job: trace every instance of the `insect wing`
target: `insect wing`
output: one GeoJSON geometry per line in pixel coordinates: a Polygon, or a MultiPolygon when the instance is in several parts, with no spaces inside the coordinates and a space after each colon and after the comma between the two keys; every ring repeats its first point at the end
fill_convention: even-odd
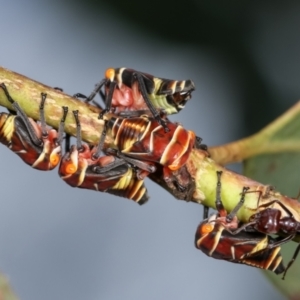
{"type": "Polygon", "coordinates": [[[202,222],[199,226],[196,232],[196,237],[195,241],[196,247],[202,251],[207,255],[217,259],[226,260],[235,263],[244,264],[258,268],[270,270],[278,274],[284,272],[285,268],[282,262],[282,257],[280,253],[280,247],[268,249],[268,247],[272,242],[271,238],[263,234],[257,232],[249,233],[242,231],[235,235],[226,230],[224,226],[218,223],[214,226],[214,230],[207,234],[201,234],[202,228],[206,223],[202,222]]]}
{"type": "Polygon", "coordinates": [[[136,71],[132,69],[126,68],[122,68],[120,69],[116,69],[116,76],[120,73],[121,73],[122,83],[129,87],[133,87],[132,86],[134,79],[133,75],[134,73],[138,73],[142,76],[146,89],[148,93],[149,94],[153,93],[155,89],[155,84],[153,80],[154,76],[146,73],[136,71]]]}
{"type": "Polygon", "coordinates": [[[286,268],[283,264],[283,260],[282,256],[280,252],[280,247],[276,247],[271,249],[266,249],[257,253],[253,253],[247,256],[242,259],[242,263],[255,267],[270,270],[276,273],[276,274],[280,274],[284,272],[286,268]]]}
{"type": "Polygon", "coordinates": [[[165,132],[164,128],[156,121],[152,119],[149,119],[148,125],[140,126],[139,132],[135,133],[137,127],[135,124],[141,123],[140,118],[133,118],[131,119],[125,119],[122,124],[118,129],[118,132],[114,132],[116,139],[116,143],[123,153],[134,158],[155,162],[157,162],[164,166],[171,166],[171,168],[175,170],[180,168],[187,160],[195,142],[195,134],[191,131],[185,130],[182,126],[169,122],[165,123],[170,131],[165,132]]]}

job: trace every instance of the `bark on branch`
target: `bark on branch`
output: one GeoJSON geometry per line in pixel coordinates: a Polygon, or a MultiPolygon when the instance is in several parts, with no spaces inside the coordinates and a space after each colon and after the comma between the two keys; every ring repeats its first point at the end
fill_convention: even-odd
{"type": "MultiPolygon", "coordinates": [[[[300,221],[300,203],[295,199],[282,195],[266,186],[227,169],[218,164],[207,156],[205,151],[193,149],[186,166],[188,171],[192,178],[193,184],[193,188],[185,200],[215,208],[216,183],[217,181],[216,171],[222,170],[222,190],[221,194],[223,203],[227,211],[231,211],[236,206],[240,199],[242,190],[244,186],[250,187],[250,192],[246,194],[245,203],[239,211],[237,215],[240,220],[244,222],[248,221],[250,216],[256,212],[258,206],[276,199],[280,201],[287,206],[297,220],[300,221]]],[[[68,106],[69,111],[75,110],[79,110],[83,140],[91,144],[97,144],[103,128],[103,121],[99,120],[98,116],[100,109],[85,103],[50,87],[37,82],[21,75],[0,67],[0,83],[5,83],[13,99],[17,101],[28,116],[36,120],[39,120],[39,108],[41,92],[47,93],[47,98],[45,106],[46,123],[54,128],[58,128],[62,112],[61,106],[68,106]]],[[[65,130],[68,134],[76,136],[76,126],[72,114],[68,114],[65,126],[65,130]]],[[[178,193],[173,189],[168,188],[159,174],[154,174],[150,178],[165,188],[176,197],[178,198],[178,193]]],[[[0,88],[0,105],[11,109],[11,105],[7,100],[2,90],[0,88]]],[[[113,141],[112,138],[108,135],[105,142],[110,145],[113,141]]],[[[277,203],[272,206],[281,210],[283,215],[287,215],[277,203]]]]}

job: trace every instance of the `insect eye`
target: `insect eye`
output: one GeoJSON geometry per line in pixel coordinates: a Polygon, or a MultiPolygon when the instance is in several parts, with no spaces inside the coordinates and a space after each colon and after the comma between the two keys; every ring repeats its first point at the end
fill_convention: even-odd
{"type": "Polygon", "coordinates": [[[172,164],[174,165],[169,165],[168,168],[173,171],[175,171],[179,169],[181,167],[177,164],[172,164]]]}
{"type": "Polygon", "coordinates": [[[68,163],[67,165],[66,163],[65,169],[65,173],[68,174],[74,174],[76,172],[77,168],[73,163],[68,163]]]}
{"type": "Polygon", "coordinates": [[[208,223],[204,224],[201,228],[201,234],[205,234],[209,233],[213,231],[214,227],[211,223],[208,223]]]}
{"type": "Polygon", "coordinates": [[[105,77],[106,79],[110,79],[112,81],[114,77],[115,73],[114,69],[112,68],[108,68],[110,69],[107,69],[105,73],[105,77]]]}
{"type": "Polygon", "coordinates": [[[50,160],[51,165],[54,166],[55,166],[59,163],[60,159],[60,155],[57,153],[53,155],[51,155],[50,160]]]}

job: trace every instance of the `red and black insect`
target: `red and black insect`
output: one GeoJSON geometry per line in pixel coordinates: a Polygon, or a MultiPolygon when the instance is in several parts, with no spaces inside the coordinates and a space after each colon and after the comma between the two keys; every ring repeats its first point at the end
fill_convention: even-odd
{"type": "Polygon", "coordinates": [[[14,152],[27,164],[36,169],[43,170],[51,170],[57,166],[61,157],[61,145],[63,138],[64,124],[68,110],[68,107],[63,107],[63,114],[58,132],[54,129],[47,128],[44,115],[44,106],[47,95],[43,93],[41,94],[40,113],[41,122],[39,124],[27,116],[17,102],[12,99],[4,83],[0,84],[0,86],[11,104],[17,115],[2,113],[0,115],[0,142],[5,145],[14,152]]]}
{"type": "Polygon", "coordinates": [[[152,167],[154,167],[153,171],[145,170],[143,176],[147,175],[155,170],[155,166],[158,164],[163,167],[163,176],[166,183],[173,178],[172,173],[184,166],[194,146],[199,143],[193,131],[188,131],[178,124],[172,123],[167,119],[165,124],[168,129],[167,133],[157,120],[145,115],[135,118],[117,118],[113,117],[107,121],[107,128],[112,131],[112,136],[114,140],[114,144],[120,155],[132,158],[152,167]]]}
{"type": "Polygon", "coordinates": [[[241,196],[241,200],[231,214],[227,215],[227,213],[223,206],[221,199],[221,184],[220,180],[221,172],[217,172],[218,176],[218,181],[216,193],[216,207],[219,213],[213,215],[208,219],[206,214],[206,219],[200,223],[197,229],[195,237],[195,246],[207,255],[214,258],[247,265],[263,269],[270,270],[278,274],[285,272],[285,268],[282,262],[282,257],[280,253],[280,245],[283,243],[265,234],[257,232],[235,231],[240,226],[235,215],[241,205],[240,203],[243,203],[247,188],[244,188],[241,196]]]}
{"type": "MultiPolygon", "coordinates": [[[[249,222],[240,227],[237,231],[238,232],[242,230],[253,231],[257,231],[266,234],[277,234],[286,236],[284,237],[279,237],[280,243],[285,243],[295,238],[296,235],[300,233],[300,222],[297,221],[289,209],[282,203],[278,200],[274,200],[259,206],[258,209],[263,209],[250,217],[249,222]],[[279,209],[268,207],[276,203],[283,209],[287,216],[283,216],[283,212],[279,209]]],[[[300,250],[300,242],[294,253],[292,258],[288,264],[283,277],[284,278],[288,269],[289,269],[297,257],[300,250]]]]}
{"type": "Polygon", "coordinates": [[[143,180],[138,179],[136,168],[126,161],[113,155],[100,155],[102,150],[105,136],[106,133],[102,134],[98,147],[92,147],[82,143],[80,122],[78,115],[78,111],[73,111],[77,126],[77,145],[71,146],[70,151],[63,156],[59,167],[59,175],[66,183],[73,187],[88,189],[104,192],[131,199],[140,204],[145,203],[148,199],[147,190],[144,184],[143,180]]]}
{"type": "Polygon", "coordinates": [[[96,87],[86,101],[91,101],[99,91],[106,104],[106,108],[101,115],[108,111],[111,111],[118,115],[120,114],[126,117],[138,116],[142,114],[148,114],[156,119],[164,128],[166,132],[168,129],[161,117],[161,113],[165,115],[176,114],[184,107],[187,101],[191,98],[191,94],[195,89],[194,83],[190,80],[182,80],[182,81],[159,78],[149,74],[126,68],[108,68],[105,73],[105,77],[96,87]],[[104,94],[101,89],[104,85],[105,90],[104,94]]]}

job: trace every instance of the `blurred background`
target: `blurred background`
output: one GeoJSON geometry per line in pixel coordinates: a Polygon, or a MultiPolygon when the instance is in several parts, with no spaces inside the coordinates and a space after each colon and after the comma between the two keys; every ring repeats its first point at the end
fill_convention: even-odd
{"type": "MultiPolygon", "coordinates": [[[[79,92],[88,94],[102,77],[107,67],[129,67],[161,77],[173,79],[192,79],[197,86],[193,98],[179,115],[172,116],[171,120],[181,122],[188,129],[193,129],[210,146],[224,143],[241,138],[256,132],[299,100],[300,54],[300,1],[207,1],[187,0],[181,3],[166,0],[156,1],[54,1],[22,0],[8,1],[1,0],[1,37],[0,55],[1,65],[50,86],[62,87],[67,94],[79,92]]],[[[202,217],[202,206],[175,200],[172,196],[147,180],[151,200],[142,207],[131,201],[105,194],[71,188],[58,178],[56,170],[44,173],[29,168],[13,153],[1,145],[0,271],[7,275],[16,293],[22,300],[41,299],[132,299],[241,299],[283,299],[258,269],[216,260],[207,257],[194,247],[194,233],[202,217]]],[[[241,171],[241,166],[232,166],[237,171],[241,171]]]]}

